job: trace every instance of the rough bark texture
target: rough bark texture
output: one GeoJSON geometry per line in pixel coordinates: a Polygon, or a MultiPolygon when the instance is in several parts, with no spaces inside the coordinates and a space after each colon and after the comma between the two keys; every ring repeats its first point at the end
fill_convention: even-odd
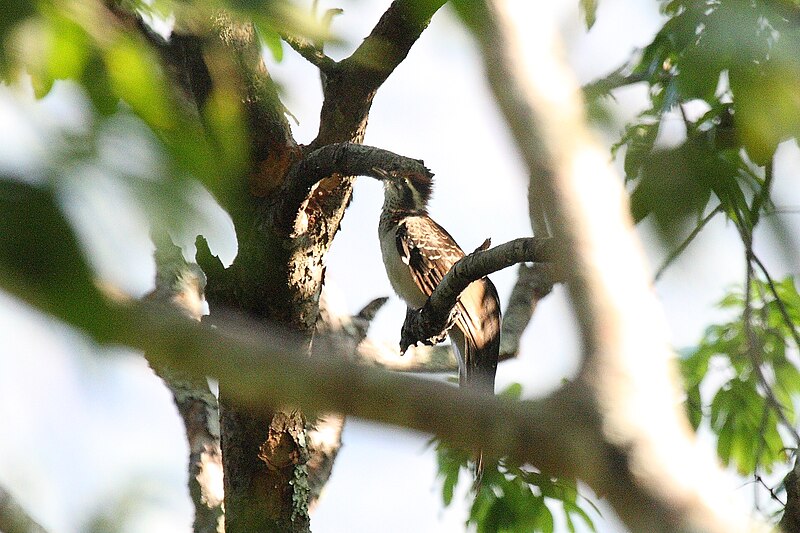
{"type": "MultiPolygon", "coordinates": [[[[233,218],[239,243],[239,253],[233,265],[227,269],[214,268],[207,257],[204,265],[209,275],[209,301],[212,311],[223,306],[239,310],[259,320],[267,319],[283,324],[309,337],[316,317],[316,301],[323,271],[318,246],[310,239],[288,240],[264,224],[265,205],[263,196],[275,189],[298,152],[275,88],[267,72],[261,56],[260,44],[251,25],[235,23],[220,15],[215,22],[221,44],[242,83],[240,89],[247,118],[252,163],[246,190],[234,196],[235,201],[225,206],[233,218]]],[[[228,401],[229,392],[221,385],[221,443],[224,461],[226,529],[229,533],[256,531],[308,531],[310,527],[308,512],[308,487],[306,463],[309,455],[304,416],[300,411],[292,408],[248,409],[228,401]]]]}
{"type": "MultiPolygon", "coordinates": [[[[213,313],[222,308],[238,310],[255,319],[282,324],[310,341],[317,318],[324,271],[324,258],[338,229],[351,194],[352,178],[315,176],[297,198],[282,199],[283,185],[290,167],[305,155],[330,143],[361,142],[373,96],[385,79],[403,59],[442,2],[396,0],[352,57],[334,65],[319,54],[311,54],[327,72],[319,136],[304,150],[295,143],[273,84],[261,58],[261,47],[251,25],[240,23],[221,13],[216,16],[209,36],[180,35],[167,44],[150,35],[182,91],[200,110],[214,87],[225,86],[238,91],[245,110],[250,143],[251,168],[246,180],[228,187],[218,198],[234,219],[240,251],[232,267],[224,269],[201,244],[198,259],[208,277],[208,299],[213,313]]],[[[224,459],[227,531],[306,531],[310,528],[307,510],[309,491],[307,462],[311,454],[305,419],[300,411],[286,406],[271,412],[262,408],[252,410],[227,400],[236,396],[221,384],[221,439],[224,459]]],[[[315,465],[324,478],[328,466],[315,465]]]]}
{"type": "MultiPolygon", "coordinates": [[[[223,501],[222,459],[220,446],[219,415],[217,399],[210,390],[206,380],[193,378],[178,369],[154,365],[154,370],[164,381],[172,393],[174,402],[183,421],[189,447],[188,482],[189,493],[195,509],[193,528],[194,533],[220,533],[224,530],[222,505],[223,501]]],[[[187,263],[180,249],[172,243],[167,235],[155,235],[154,239],[156,246],[155,258],[157,267],[156,286],[148,299],[174,307],[190,319],[199,321],[203,314],[205,276],[196,265],[187,263]]]]}
{"type": "Polygon", "coordinates": [[[783,481],[786,491],[786,503],[783,515],[778,526],[786,533],[800,533],[800,484],[798,481],[800,477],[798,474],[800,463],[796,458],[794,468],[785,476],[783,481]]]}

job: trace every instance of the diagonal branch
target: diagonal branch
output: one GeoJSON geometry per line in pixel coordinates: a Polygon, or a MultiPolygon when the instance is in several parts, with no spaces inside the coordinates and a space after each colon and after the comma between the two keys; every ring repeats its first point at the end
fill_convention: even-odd
{"type": "Polygon", "coordinates": [[[337,62],[325,54],[315,43],[308,39],[303,37],[282,33],[281,38],[293,49],[301,56],[319,69],[325,75],[332,73],[337,66],[337,62]]]}
{"type": "Polygon", "coordinates": [[[351,56],[339,62],[338,67],[326,80],[324,101],[321,113],[319,133],[312,143],[309,148],[314,149],[327,144],[362,139],[371,103],[376,91],[407,55],[436,11],[444,4],[445,0],[395,0],[382,16],[370,34],[351,56]]]}
{"type": "Polygon", "coordinates": [[[408,313],[402,328],[400,345],[402,351],[418,342],[428,342],[432,339],[441,337],[443,330],[447,327],[451,312],[463,290],[471,283],[501,269],[523,262],[544,263],[554,256],[555,242],[549,238],[519,238],[487,250],[478,250],[461,259],[449,270],[423,307],[417,311],[408,313]]]}
{"type": "Polygon", "coordinates": [[[555,259],[564,272],[573,309],[582,337],[584,363],[575,383],[586,409],[595,414],[582,429],[581,446],[593,450],[586,455],[587,466],[579,476],[597,491],[602,492],[632,531],[745,531],[751,527],[745,515],[727,496],[725,478],[711,459],[699,451],[680,405],[674,357],[670,350],[664,317],[653,293],[644,256],[632,226],[626,194],[602,147],[594,140],[586,124],[579,86],[567,67],[555,32],[525,30],[534,43],[521,44],[522,31],[510,13],[508,0],[461,1],[456,4],[469,21],[481,49],[489,83],[529,172],[539,183],[559,245],[555,259]]]}
{"type": "Polygon", "coordinates": [[[723,205],[721,203],[716,207],[702,219],[681,244],[671,252],[658,269],[654,276],[654,280],[657,282],[667,269],[678,256],[682,254],[685,250],[713,218],[724,210],[723,205]]]}
{"type": "Polygon", "coordinates": [[[39,523],[35,521],[4,487],[0,486],[0,531],[7,533],[46,533],[46,531],[39,523]]]}

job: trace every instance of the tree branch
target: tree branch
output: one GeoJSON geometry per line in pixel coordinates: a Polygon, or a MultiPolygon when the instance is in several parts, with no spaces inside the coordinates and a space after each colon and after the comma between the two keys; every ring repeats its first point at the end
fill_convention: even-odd
{"type": "Polygon", "coordinates": [[[339,62],[339,67],[327,79],[318,135],[310,146],[311,150],[329,144],[363,138],[367,118],[375,92],[404,59],[429,22],[434,13],[444,4],[445,0],[395,0],[386,11],[371,32],[351,56],[339,62]]]}
{"type": "Polygon", "coordinates": [[[32,518],[28,514],[25,510],[4,487],[0,486],[0,531],[7,533],[46,533],[46,530],[32,518]]]}
{"type": "Polygon", "coordinates": [[[527,36],[537,41],[521,47],[520,34],[504,0],[457,3],[469,22],[480,45],[490,85],[531,177],[542,181],[536,189],[542,191],[559,245],[555,260],[564,273],[583,342],[584,362],[576,383],[583,407],[594,415],[587,417],[577,442],[584,448],[588,467],[578,475],[596,491],[605,495],[632,531],[709,531],[728,532],[749,530],[751,526],[741,507],[728,500],[727,485],[711,457],[698,452],[690,427],[681,408],[680,392],[664,319],[651,288],[644,256],[633,229],[626,195],[604,149],[595,142],[586,125],[580,89],[562,59],[562,52],[551,31],[527,31],[527,36]]]}
{"type": "Polygon", "coordinates": [[[294,50],[305,59],[315,66],[325,75],[329,75],[338,66],[337,62],[328,56],[313,42],[303,37],[282,33],[281,38],[294,50]]]}
{"type": "MultiPolygon", "coordinates": [[[[323,89],[324,99],[320,115],[320,127],[316,137],[307,148],[306,153],[329,144],[345,142],[362,143],[373,98],[379,87],[405,57],[438,8],[444,4],[444,0],[395,0],[383,15],[370,34],[352,56],[340,62],[334,72],[326,76],[323,89]]],[[[306,220],[325,220],[320,239],[327,242],[333,239],[352,193],[352,178],[348,176],[335,176],[318,183],[305,206],[303,216],[306,220]]]]}
{"type": "Polygon", "coordinates": [[[283,189],[275,200],[280,203],[274,210],[274,223],[279,232],[292,234],[298,212],[314,186],[320,181],[333,175],[348,176],[368,176],[378,179],[383,178],[375,169],[391,173],[415,174],[432,177],[433,173],[425,167],[423,161],[402,156],[386,150],[354,143],[345,142],[322,147],[308,154],[290,168],[283,189]]]}
{"type": "Polygon", "coordinates": [[[537,263],[530,266],[523,264],[519,264],[518,278],[512,290],[506,309],[503,314],[501,336],[500,361],[516,357],[519,352],[521,338],[529,323],[540,299],[549,294],[552,289],[555,275],[550,264],[537,263]]]}
{"type": "Polygon", "coordinates": [[[574,424],[584,424],[581,406],[573,402],[577,395],[568,387],[549,399],[518,402],[465,391],[448,384],[367,367],[349,362],[353,355],[339,347],[324,357],[308,357],[303,336],[274,326],[265,330],[264,325],[238,316],[223,318],[217,313],[214,328],[192,322],[179,314],[145,302],[126,306],[110,304],[107,315],[117,325],[105,340],[143,350],[153,365],[177,368],[196,378],[215,376],[228,395],[227,401],[252,410],[274,405],[297,405],[315,412],[339,412],[437,434],[456,445],[467,447],[481,447],[493,456],[508,455],[522,462],[531,461],[545,470],[573,476],[579,463],[567,456],[576,451],[568,444],[575,435],[574,424]],[[452,417],[454,411],[472,419],[475,424],[462,424],[462,417],[452,417]],[[574,417],[564,419],[563,412],[575,413],[574,417]]]}
{"type": "Polygon", "coordinates": [[[800,532],[800,481],[800,462],[795,455],[795,463],[793,467],[784,478],[783,482],[786,492],[786,502],[784,512],[779,524],[781,531],[788,533],[796,533],[800,532]]]}
{"type": "Polygon", "coordinates": [[[554,256],[554,243],[553,239],[519,238],[487,250],[478,250],[459,260],[447,273],[421,309],[407,314],[401,332],[400,346],[402,351],[418,342],[428,343],[443,336],[443,331],[447,328],[451,313],[459,296],[469,284],[491,273],[521,262],[544,263],[554,256]]]}

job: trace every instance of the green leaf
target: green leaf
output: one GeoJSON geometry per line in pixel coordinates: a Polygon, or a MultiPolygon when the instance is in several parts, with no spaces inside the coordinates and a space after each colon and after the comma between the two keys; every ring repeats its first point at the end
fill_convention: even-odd
{"type": "Polygon", "coordinates": [[[545,533],[553,533],[554,529],[554,521],[552,513],[546,505],[543,503],[538,507],[538,511],[536,521],[536,530],[545,533]]]}
{"type": "Polygon", "coordinates": [[[258,34],[262,42],[270,51],[276,62],[281,62],[283,58],[283,42],[279,33],[269,26],[267,25],[258,25],[258,34]]]}
{"type": "Polygon", "coordinates": [[[81,329],[102,341],[116,326],[112,313],[108,311],[108,304],[93,282],[93,276],[72,230],[49,191],[38,187],[6,179],[0,179],[0,277],[0,287],[42,311],[81,329]]]}
{"type": "Polygon", "coordinates": [[[522,396],[523,388],[521,384],[517,383],[512,383],[506,388],[502,391],[496,395],[510,400],[519,400],[522,396]]]}
{"type": "Polygon", "coordinates": [[[587,30],[591,29],[596,21],[596,16],[598,4],[598,0],[580,0],[579,3],[581,11],[584,16],[584,21],[586,25],[587,30]]]}
{"type": "MultiPolygon", "coordinates": [[[[566,513],[568,517],[571,515],[578,515],[584,522],[591,531],[597,531],[591,518],[586,511],[579,506],[568,502],[564,502],[563,505],[566,513]]],[[[595,509],[597,511],[596,506],[595,509]]]]}
{"type": "Polygon", "coordinates": [[[125,37],[117,40],[106,49],[104,57],[111,85],[116,93],[149,125],[156,130],[170,131],[176,128],[174,104],[170,99],[167,84],[162,72],[158,69],[159,61],[149,50],[136,40],[125,37]]]}

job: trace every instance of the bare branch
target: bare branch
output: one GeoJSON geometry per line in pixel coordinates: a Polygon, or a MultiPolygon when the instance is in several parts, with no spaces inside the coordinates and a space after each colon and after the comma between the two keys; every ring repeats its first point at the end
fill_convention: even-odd
{"type": "Polygon", "coordinates": [[[420,310],[408,314],[402,328],[400,345],[402,351],[418,342],[428,342],[432,339],[441,337],[443,330],[447,327],[451,312],[460,294],[471,283],[491,273],[521,262],[531,262],[538,263],[545,262],[554,256],[554,243],[553,239],[519,238],[485,251],[478,250],[458,261],[448,272],[420,310]]]}
{"type": "Polygon", "coordinates": [[[342,443],[341,439],[346,417],[337,413],[325,413],[318,416],[308,429],[307,433],[308,437],[310,456],[306,465],[308,469],[308,485],[310,490],[309,501],[310,508],[317,502],[322,491],[329,480],[342,443]]]}
{"type": "Polygon", "coordinates": [[[386,11],[368,36],[351,56],[341,61],[333,74],[328,76],[325,86],[325,97],[320,120],[320,129],[316,138],[311,144],[312,149],[328,144],[362,139],[371,103],[376,91],[394,70],[405,58],[413,45],[427,26],[434,13],[444,4],[444,0],[395,0],[386,11]]]}
{"type": "Polygon", "coordinates": [[[328,75],[337,67],[337,62],[332,59],[328,56],[313,42],[303,37],[286,34],[285,33],[280,36],[285,42],[301,56],[319,69],[323,74],[328,75]]]}
{"type": "MultiPolygon", "coordinates": [[[[195,511],[193,533],[215,533],[223,531],[223,505],[224,493],[222,474],[222,456],[220,444],[219,408],[216,397],[211,391],[205,378],[195,379],[175,367],[153,366],[154,371],[162,378],[172,394],[174,402],[182,419],[189,447],[188,474],[188,489],[195,511]]],[[[167,234],[154,232],[153,239],[156,246],[155,256],[157,268],[156,287],[147,299],[160,303],[171,305],[189,318],[199,322],[203,314],[204,288],[207,279],[197,265],[187,263],[180,248],[174,245],[167,234]]]]}

